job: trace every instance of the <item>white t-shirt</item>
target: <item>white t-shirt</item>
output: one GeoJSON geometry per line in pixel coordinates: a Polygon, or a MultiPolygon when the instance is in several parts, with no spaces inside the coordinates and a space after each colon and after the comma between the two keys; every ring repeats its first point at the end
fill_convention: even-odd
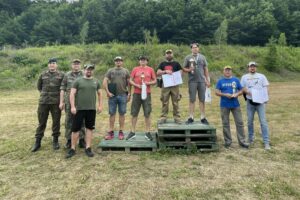
{"type": "MultiPolygon", "coordinates": [[[[250,73],[243,75],[241,79],[241,83],[242,87],[245,87],[251,92],[252,89],[261,90],[262,90],[269,85],[269,83],[267,79],[264,74],[257,73],[253,74],[250,73]]],[[[251,96],[246,95],[248,99],[252,99],[251,96]]]]}

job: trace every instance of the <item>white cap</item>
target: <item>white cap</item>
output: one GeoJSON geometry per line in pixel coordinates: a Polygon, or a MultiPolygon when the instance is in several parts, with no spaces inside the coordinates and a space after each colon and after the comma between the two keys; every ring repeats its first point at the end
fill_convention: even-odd
{"type": "Polygon", "coordinates": [[[248,63],[248,67],[252,66],[253,65],[257,67],[257,63],[253,61],[252,61],[248,63]]]}

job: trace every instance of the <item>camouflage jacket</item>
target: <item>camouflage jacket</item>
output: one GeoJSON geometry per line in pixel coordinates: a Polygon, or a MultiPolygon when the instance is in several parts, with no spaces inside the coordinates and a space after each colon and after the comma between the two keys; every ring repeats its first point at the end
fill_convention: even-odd
{"type": "Polygon", "coordinates": [[[60,90],[62,90],[66,92],[65,95],[65,103],[69,103],[69,101],[70,91],[74,82],[77,78],[83,77],[83,73],[84,72],[80,71],[77,73],[75,73],[71,71],[70,71],[66,73],[61,84],[60,90]]]}
{"type": "Polygon", "coordinates": [[[45,71],[39,76],[37,84],[37,88],[40,92],[40,96],[39,103],[42,104],[59,104],[60,94],[60,89],[61,83],[64,77],[64,75],[63,73],[59,71],[53,72],[45,71]]]}

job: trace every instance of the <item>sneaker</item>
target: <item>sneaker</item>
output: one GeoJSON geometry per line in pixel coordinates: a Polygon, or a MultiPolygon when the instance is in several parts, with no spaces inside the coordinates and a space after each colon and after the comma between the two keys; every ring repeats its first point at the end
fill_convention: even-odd
{"type": "Polygon", "coordinates": [[[133,132],[131,132],[127,135],[126,140],[130,140],[136,137],[135,133],[133,132]]]}
{"type": "Polygon", "coordinates": [[[243,148],[249,149],[247,148],[249,148],[249,144],[247,143],[242,143],[239,145],[243,148]]]}
{"type": "Polygon", "coordinates": [[[166,123],[166,118],[161,118],[158,122],[158,124],[162,124],[166,123]]]}
{"type": "Polygon", "coordinates": [[[271,148],[269,144],[265,144],[264,149],[267,150],[271,150],[271,148]]]}
{"type": "Polygon", "coordinates": [[[124,134],[122,130],[120,130],[119,133],[118,138],[119,140],[123,140],[124,138],[124,134]]]}
{"type": "Polygon", "coordinates": [[[85,140],[82,138],[80,139],[79,140],[79,148],[85,148],[86,146],[85,140]]]}
{"type": "Polygon", "coordinates": [[[182,124],[182,123],[181,119],[177,118],[178,119],[174,119],[174,122],[177,124],[182,124]]]}
{"type": "Polygon", "coordinates": [[[207,125],[209,125],[209,123],[206,118],[202,118],[204,119],[201,119],[201,123],[207,125]]]}
{"type": "Polygon", "coordinates": [[[194,119],[190,117],[189,119],[188,117],[188,121],[187,119],[186,124],[192,124],[194,121],[194,119]]]}
{"type": "Polygon", "coordinates": [[[94,155],[94,154],[91,149],[90,147],[86,149],[85,148],[85,152],[88,157],[93,157],[94,155]]]}
{"type": "Polygon", "coordinates": [[[68,152],[66,156],[66,159],[73,157],[76,153],[74,149],[71,148],[68,152]]]}
{"type": "Polygon", "coordinates": [[[150,132],[148,132],[145,134],[145,138],[150,141],[154,140],[153,139],[153,138],[150,132]]]}
{"type": "Polygon", "coordinates": [[[72,148],[71,147],[71,139],[67,140],[67,141],[65,145],[65,148],[68,149],[72,148]]]}
{"type": "Polygon", "coordinates": [[[113,131],[109,131],[105,137],[105,140],[110,140],[114,139],[114,132],[113,131]]]}

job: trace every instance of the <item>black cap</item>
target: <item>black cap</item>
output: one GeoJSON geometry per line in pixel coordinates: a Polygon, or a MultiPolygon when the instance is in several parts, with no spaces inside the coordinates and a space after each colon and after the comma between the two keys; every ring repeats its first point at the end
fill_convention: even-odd
{"type": "Polygon", "coordinates": [[[143,55],[141,56],[139,56],[139,60],[145,60],[149,61],[147,57],[143,55]]]}
{"type": "Polygon", "coordinates": [[[85,64],[84,67],[84,69],[91,69],[89,68],[94,69],[95,67],[95,65],[93,64],[85,64]]]}
{"type": "Polygon", "coordinates": [[[50,58],[48,62],[49,63],[57,63],[57,59],[55,58],[50,58]]]}

